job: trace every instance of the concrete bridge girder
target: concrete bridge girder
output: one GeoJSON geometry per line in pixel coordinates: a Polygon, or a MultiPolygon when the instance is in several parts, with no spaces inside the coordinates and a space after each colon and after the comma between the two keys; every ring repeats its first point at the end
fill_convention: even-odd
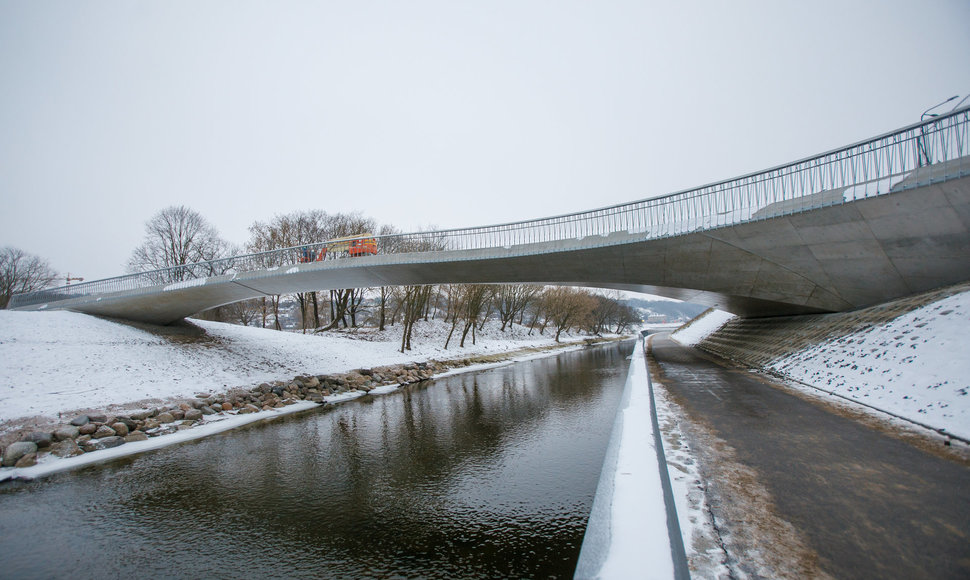
{"type": "Polygon", "coordinates": [[[122,318],[169,323],[205,309],[253,297],[317,290],[414,284],[461,283],[540,283],[591,286],[639,291],[711,305],[742,316],[768,316],[850,310],[970,279],[970,176],[875,197],[735,225],[649,240],[641,233],[616,233],[606,236],[502,248],[419,254],[394,254],[285,266],[280,268],[211,278],[188,287],[150,288],[67,301],[50,306],[122,318]]]}

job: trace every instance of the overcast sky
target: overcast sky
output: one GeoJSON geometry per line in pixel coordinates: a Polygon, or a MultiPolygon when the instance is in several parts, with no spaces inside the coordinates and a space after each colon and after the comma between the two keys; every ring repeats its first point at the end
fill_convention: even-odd
{"type": "Polygon", "coordinates": [[[57,270],[92,279],[122,274],[127,257],[144,236],[144,222],[165,206],[184,204],[200,212],[230,241],[245,245],[250,223],[294,210],[357,211],[403,230],[486,225],[588,209],[665,194],[801,158],[915,122],[925,109],[951,96],[970,93],[970,4],[967,0],[699,2],[553,1],[328,2],[0,0],[0,246],[12,245],[47,258],[57,270]]]}

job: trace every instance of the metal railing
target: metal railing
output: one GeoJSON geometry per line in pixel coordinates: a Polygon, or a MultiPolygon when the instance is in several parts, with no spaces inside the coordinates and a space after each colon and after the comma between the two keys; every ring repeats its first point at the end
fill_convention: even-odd
{"type": "MultiPolygon", "coordinates": [[[[824,207],[970,175],[970,106],[871,139],[788,164],[664,196],[577,213],[490,226],[370,237],[376,240],[378,254],[414,254],[415,261],[430,259],[427,253],[498,248],[508,248],[527,253],[530,245],[569,240],[586,240],[589,246],[629,242],[631,237],[642,240],[656,239],[824,207]],[[606,240],[607,235],[625,233],[623,240],[606,240]]],[[[334,243],[324,242],[173,267],[12,296],[9,307],[14,308],[89,296],[163,286],[168,290],[204,283],[206,278],[260,270],[273,271],[319,257],[320,251],[334,243]]],[[[331,251],[326,257],[327,261],[338,257],[331,251]]]]}

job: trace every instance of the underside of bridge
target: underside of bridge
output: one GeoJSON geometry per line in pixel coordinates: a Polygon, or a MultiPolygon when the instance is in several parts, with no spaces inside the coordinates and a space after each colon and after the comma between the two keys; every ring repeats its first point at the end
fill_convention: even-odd
{"type": "MultiPolygon", "coordinates": [[[[48,305],[95,314],[165,324],[219,305],[260,296],[340,288],[449,283],[535,283],[576,285],[629,290],[671,297],[711,306],[746,317],[758,317],[851,310],[970,279],[970,176],[843,204],[839,194],[831,206],[734,225],[657,239],[644,239],[647,234],[625,234],[493,249],[370,256],[208,278],[180,286],[156,287],[73,299],[48,305]]],[[[37,304],[27,309],[39,309],[49,306],[37,304]]]]}

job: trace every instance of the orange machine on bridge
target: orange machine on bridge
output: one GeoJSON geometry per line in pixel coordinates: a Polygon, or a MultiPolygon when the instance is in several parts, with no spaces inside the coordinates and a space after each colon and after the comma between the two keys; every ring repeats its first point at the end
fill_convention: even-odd
{"type": "Polygon", "coordinates": [[[303,247],[299,261],[304,262],[322,261],[328,258],[333,259],[344,257],[357,257],[377,254],[377,241],[370,233],[356,236],[351,236],[329,240],[318,252],[314,252],[310,247],[303,247]]]}

